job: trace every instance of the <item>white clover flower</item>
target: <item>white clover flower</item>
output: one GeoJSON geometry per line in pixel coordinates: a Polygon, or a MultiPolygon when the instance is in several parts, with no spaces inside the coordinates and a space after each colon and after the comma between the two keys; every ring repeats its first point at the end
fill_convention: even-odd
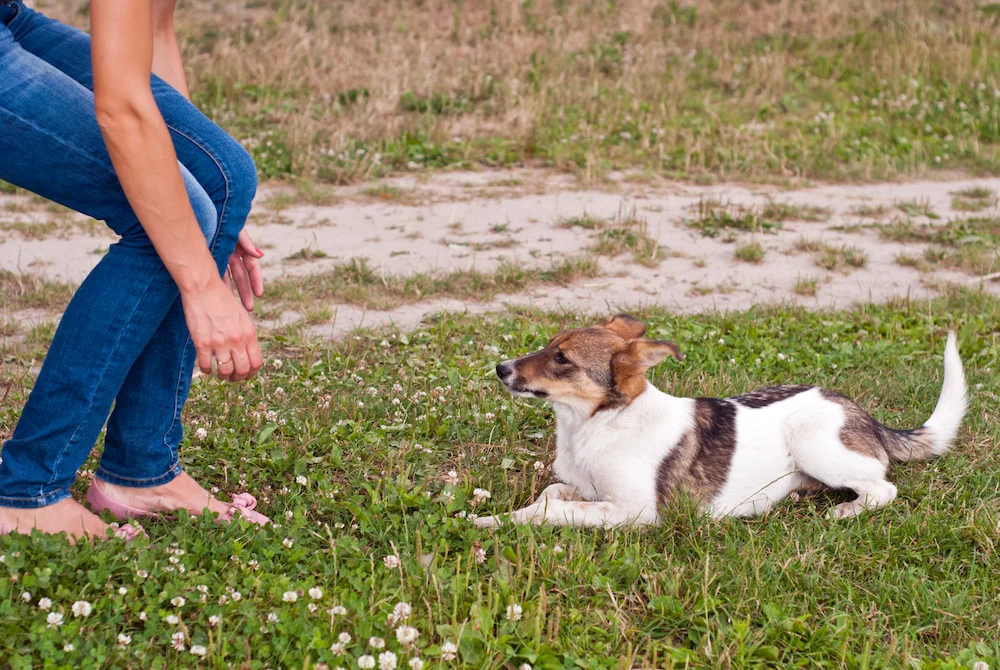
{"type": "Polygon", "coordinates": [[[217,615],[210,616],[208,621],[211,628],[217,625],[221,622],[221,616],[217,615]]]}
{"type": "Polygon", "coordinates": [[[422,670],[424,664],[423,660],[417,657],[411,659],[408,663],[409,667],[413,670],[422,670]]]}
{"type": "Polygon", "coordinates": [[[47,615],[46,620],[49,628],[57,628],[63,624],[64,620],[63,614],[56,612],[51,612],[47,615]]]}
{"type": "Polygon", "coordinates": [[[395,670],[397,666],[397,655],[391,651],[387,651],[380,654],[378,658],[379,668],[381,670],[395,670]]]}
{"type": "Polygon", "coordinates": [[[449,641],[444,643],[441,648],[441,656],[442,660],[453,660],[456,658],[458,649],[455,643],[449,641]]]}
{"type": "Polygon", "coordinates": [[[141,611],[139,615],[139,619],[144,622],[147,621],[148,617],[146,612],[145,611],[141,611]]]}
{"type": "Polygon", "coordinates": [[[322,598],[323,594],[322,589],[317,587],[313,587],[308,590],[308,594],[312,599],[317,600],[322,598]]]}
{"type": "Polygon", "coordinates": [[[172,598],[170,602],[174,606],[179,608],[184,606],[186,604],[186,600],[182,597],[178,596],[173,598],[172,598]]]}
{"type": "Polygon", "coordinates": [[[407,620],[412,614],[412,608],[407,602],[398,602],[391,613],[387,617],[388,625],[394,625],[397,623],[407,620]]]}
{"type": "Polygon", "coordinates": [[[371,637],[368,641],[368,645],[375,649],[380,649],[384,648],[385,644],[384,640],[379,637],[371,637]]]}
{"type": "Polygon", "coordinates": [[[337,615],[342,616],[347,614],[347,611],[345,607],[341,605],[337,605],[332,607],[328,612],[332,615],[337,615]]]}
{"type": "Polygon", "coordinates": [[[558,554],[559,554],[563,553],[564,549],[561,545],[555,545],[553,548],[553,553],[558,554]]]}
{"type": "Polygon", "coordinates": [[[358,658],[357,662],[358,666],[362,670],[371,670],[375,668],[376,662],[373,656],[365,654],[358,658]]]}
{"type": "Polygon", "coordinates": [[[541,471],[545,469],[545,464],[541,461],[535,461],[533,465],[534,470],[537,471],[541,471]]]}
{"type": "Polygon", "coordinates": [[[64,645],[63,650],[64,652],[69,653],[73,651],[74,651],[75,647],[72,643],[67,643],[69,644],[64,645]]]}
{"type": "Polygon", "coordinates": [[[136,572],[137,576],[143,579],[147,579],[149,575],[147,571],[141,569],[136,572]]]}
{"type": "Polygon", "coordinates": [[[481,546],[477,546],[473,548],[473,555],[475,560],[477,564],[481,564],[485,562],[487,555],[485,550],[481,546]]]}
{"type": "Polygon", "coordinates": [[[51,599],[46,597],[42,597],[38,602],[38,607],[43,610],[47,611],[51,609],[52,603],[51,599]]]}
{"type": "Polygon", "coordinates": [[[272,612],[267,614],[266,621],[269,623],[275,623],[279,620],[278,615],[272,612]]]}
{"type": "Polygon", "coordinates": [[[287,548],[291,548],[293,546],[294,542],[295,541],[291,538],[285,538],[282,542],[283,546],[287,548]]]}
{"type": "Polygon", "coordinates": [[[192,645],[190,649],[190,654],[203,658],[207,653],[207,648],[201,645],[192,645]]]}
{"type": "Polygon", "coordinates": [[[419,632],[415,627],[403,625],[397,628],[396,633],[397,641],[401,644],[407,647],[413,644],[419,636],[419,632]]]}
{"type": "Polygon", "coordinates": [[[32,594],[30,592],[26,591],[22,593],[21,598],[25,603],[31,602],[32,598],[32,594]]]}
{"type": "Polygon", "coordinates": [[[200,440],[204,440],[208,435],[208,431],[203,427],[199,427],[196,431],[196,437],[200,440]]]}
{"type": "Polygon", "coordinates": [[[132,636],[122,633],[120,633],[117,638],[119,645],[123,647],[128,646],[132,640],[132,636]]]}
{"type": "Polygon", "coordinates": [[[75,601],[70,609],[75,617],[85,617],[90,615],[92,611],[92,605],[87,601],[75,601]]]}
{"type": "Polygon", "coordinates": [[[458,482],[458,473],[454,470],[450,470],[443,478],[446,485],[456,485],[458,482]]]}
{"type": "Polygon", "coordinates": [[[525,663],[520,666],[519,666],[518,670],[533,670],[533,666],[529,663],[525,663]]]}
{"type": "Polygon", "coordinates": [[[487,500],[491,498],[491,494],[488,490],[480,488],[476,488],[473,492],[473,498],[471,504],[474,506],[481,504],[487,500]]]}
{"type": "Polygon", "coordinates": [[[344,645],[340,642],[331,644],[330,650],[334,655],[338,655],[342,654],[344,649],[344,645]]]}
{"type": "Polygon", "coordinates": [[[523,611],[521,605],[517,604],[511,604],[506,609],[506,617],[509,621],[516,622],[521,620],[523,611]]]}
{"type": "Polygon", "coordinates": [[[303,486],[307,485],[308,481],[306,477],[302,475],[300,475],[296,477],[296,483],[303,486]]]}
{"type": "Polygon", "coordinates": [[[395,555],[387,555],[382,558],[385,567],[390,570],[398,568],[400,564],[399,558],[395,555]]]}
{"type": "Polygon", "coordinates": [[[128,589],[126,587],[122,586],[123,587],[119,587],[118,591],[119,595],[124,596],[128,593],[128,589]]]}
{"type": "Polygon", "coordinates": [[[179,622],[179,618],[175,615],[171,614],[166,617],[166,622],[171,625],[177,625],[179,622]]]}
{"type": "Polygon", "coordinates": [[[281,369],[283,365],[283,361],[281,359],[277,358],[272,361],[272,365],[276,370],[280,370],[281,369]]]}
{"type": "Polygon", "coordinates": [[[185,645],[184,632],[178,631],[173,633],[171,637],[173,649],[177,651],[184,651],[186,647],[185,645]]]}

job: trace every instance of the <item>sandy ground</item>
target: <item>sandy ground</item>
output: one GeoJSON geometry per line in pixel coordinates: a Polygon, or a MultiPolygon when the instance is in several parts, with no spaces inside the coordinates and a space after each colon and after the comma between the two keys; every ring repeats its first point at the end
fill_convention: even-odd
{"type": "MultiPolygon", "coordinates": [[[[543,267],[566,257],[583,255],[594,242],[592,229],[559,226],[560,220],[585,215],[609,219],[632,212],[647,222],[649,234],[668,250],[667,258],[652,269],[632,262],[630,255],[600,259],[602,275],[567,286],[546,286],[484,302],[435,299],[380,313],[352,305],[328,305],[335,318],[312,329],[318,334],[333,337],[353,328],[394,324],[404,328],[416,326],[429,312],[494,310],[512,304],[603,313],[616,309],[655,304],[677,311],[742,310],[756,304],[785,300],[812,307],[845,307],[857,301],[881,301],[893,296],[930,297],[943,282],[976,283],[975,277],[956,271],[921,272],[894,262],[898,254],[921,255],[924,246],[882,242],[875,231],[856,226],[874,221],[851,212],[859,206],[883,206],[892,211],[883,221],[902,215],[895,205],[911,200],[925,204],[941,218],[911,217],[917,222],[939,223],[970,214],[952,210],[952,192],[976,185],[1000,191],[1000,178],[868,185],[823,185],[799,190],[729,184],[701,186],[671,182],[636,184],[623,179],[596,190],[581,189],[571,177],[534,171],[448,173],[428,178],[410,176],[389,180],[376,192],[371,185],[337,189],[335,204],[277,206],[291,201],[278,186],[261,188],[248,226],[255,240],[267,253],[263,264],[267,281],[287,274],[321,273],[352,257],[365,257],[376,271],[395,274],[493,268],[503,258],[543,267]],[[702,199],[715,199],[742,205],[759,205],[768,201],[830,208],[831,216],[825,222],[786,222],[778,232],[708,238],[685,225],[702,199]],[[827,271],[817,266],[812,255],[793,249],[803,237],[837,246],[852,245],[866,251],[867,265],[849,272],[827,271]],[[736,246],[755,239],[767,252],[761,264],[737,263],[732,255],[736,246]],[[798,296],[794,288],[800,278],[817,280],[816,296],[798,296]],[[288,260],[304,248],[325,253],[324,259],[288,260]]],[[[58,281],[80,282],[115,238],[108,230],[73,213],[58,213],[30,198],[0,195],[0,269],[38,273],[58,281]]],[[[7,315],[35,322],[47,316],[34,313],[7,315]]],[[[294,312],[263,326],[298,318],[294,312]]],[[[996,282],[985,282],[991,291],[1000,288],[996,282]]]]}

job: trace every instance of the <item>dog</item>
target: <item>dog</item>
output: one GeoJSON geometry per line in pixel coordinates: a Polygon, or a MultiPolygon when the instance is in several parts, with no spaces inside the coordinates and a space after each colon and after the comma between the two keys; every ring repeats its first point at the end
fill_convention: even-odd
{"type": "MultiPolygon", "coordinates": [[[[885,427],[847,397],[826,389],[801,385],[778,386],[723,399],[674,397],[657,389],[646,379],[645,372],[669,356],[684,359],[674,342],[645,339],[646,324],[621,313],[599,326],[560,332],[542,350],[498,364],[495,372],[511,395],[550,401],[555,410],[557,439],[553,473],[560,482],[548,486],[533,504],[510,513],[511,522],[599,527],[655,524],[664,505],[681,492],[689,493],[712,518],[766,514],[778,502],[799,490],[851,489],[857,499],[837,505],[827,514],[831,519],[852,517],[888,505],[897,496],[897,488],[885,478],[889,463],[935,458],[949,451],[967,407],[966,384],[954,333],[949,333],[944,356],[944,383],[935,410],[923,426],[909,431],[885,427]]],[[[474,521],[481,529],[499,525],[501,516],[483,516],[474,521]]]]}

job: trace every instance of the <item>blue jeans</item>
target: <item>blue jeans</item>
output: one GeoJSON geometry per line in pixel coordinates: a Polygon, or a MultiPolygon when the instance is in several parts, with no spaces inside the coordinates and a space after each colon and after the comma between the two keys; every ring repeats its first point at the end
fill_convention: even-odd
{"type": "MultiPolygon", "coordinates": [[[[189,391],[195,357],[177,289],[129,204],[117,178],[95,118],[89,36],[13,1],[2,0],[0,31],[0,178],[104,222],[120,237],[84,281],[66,309],[38,377],[13,434],[0,453],[0,507],[37,508],[68,498],[77,472],[87,458],[107,420],[107,433],[97,476],[112,484],[145,488],[169,482],[181,472],[177,450],[182,439],[181,412],[189,391]]],[[[246,151],[167,83],[153,75],[151,89],[171,135],[189,197],[206,242],[222,274],[247,216],[257,186],[255,165],[246,151]]]]}

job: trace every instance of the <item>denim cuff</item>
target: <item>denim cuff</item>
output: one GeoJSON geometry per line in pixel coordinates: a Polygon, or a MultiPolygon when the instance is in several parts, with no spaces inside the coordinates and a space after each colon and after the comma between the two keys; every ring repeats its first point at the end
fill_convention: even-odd
{"type": "Polygon", "coordinates": [[[0,507],[23,509],[35,509],[49,506],[71,497],[71,492],[67,489],[62,489],[43,496],[37,497],[8,497],[0,496],[0,507]]]}
{"type": "Polygon", "coordinates": [[[179,462],[175,462],[165,473],[152,478],[140,479],[118,475],[110,472],[100,465],[96,471],[96,477],[105,482],[117,486],[140,488],[147,488],[162,485],[168,483],[182,473],[183,469],[179,462]]]}

